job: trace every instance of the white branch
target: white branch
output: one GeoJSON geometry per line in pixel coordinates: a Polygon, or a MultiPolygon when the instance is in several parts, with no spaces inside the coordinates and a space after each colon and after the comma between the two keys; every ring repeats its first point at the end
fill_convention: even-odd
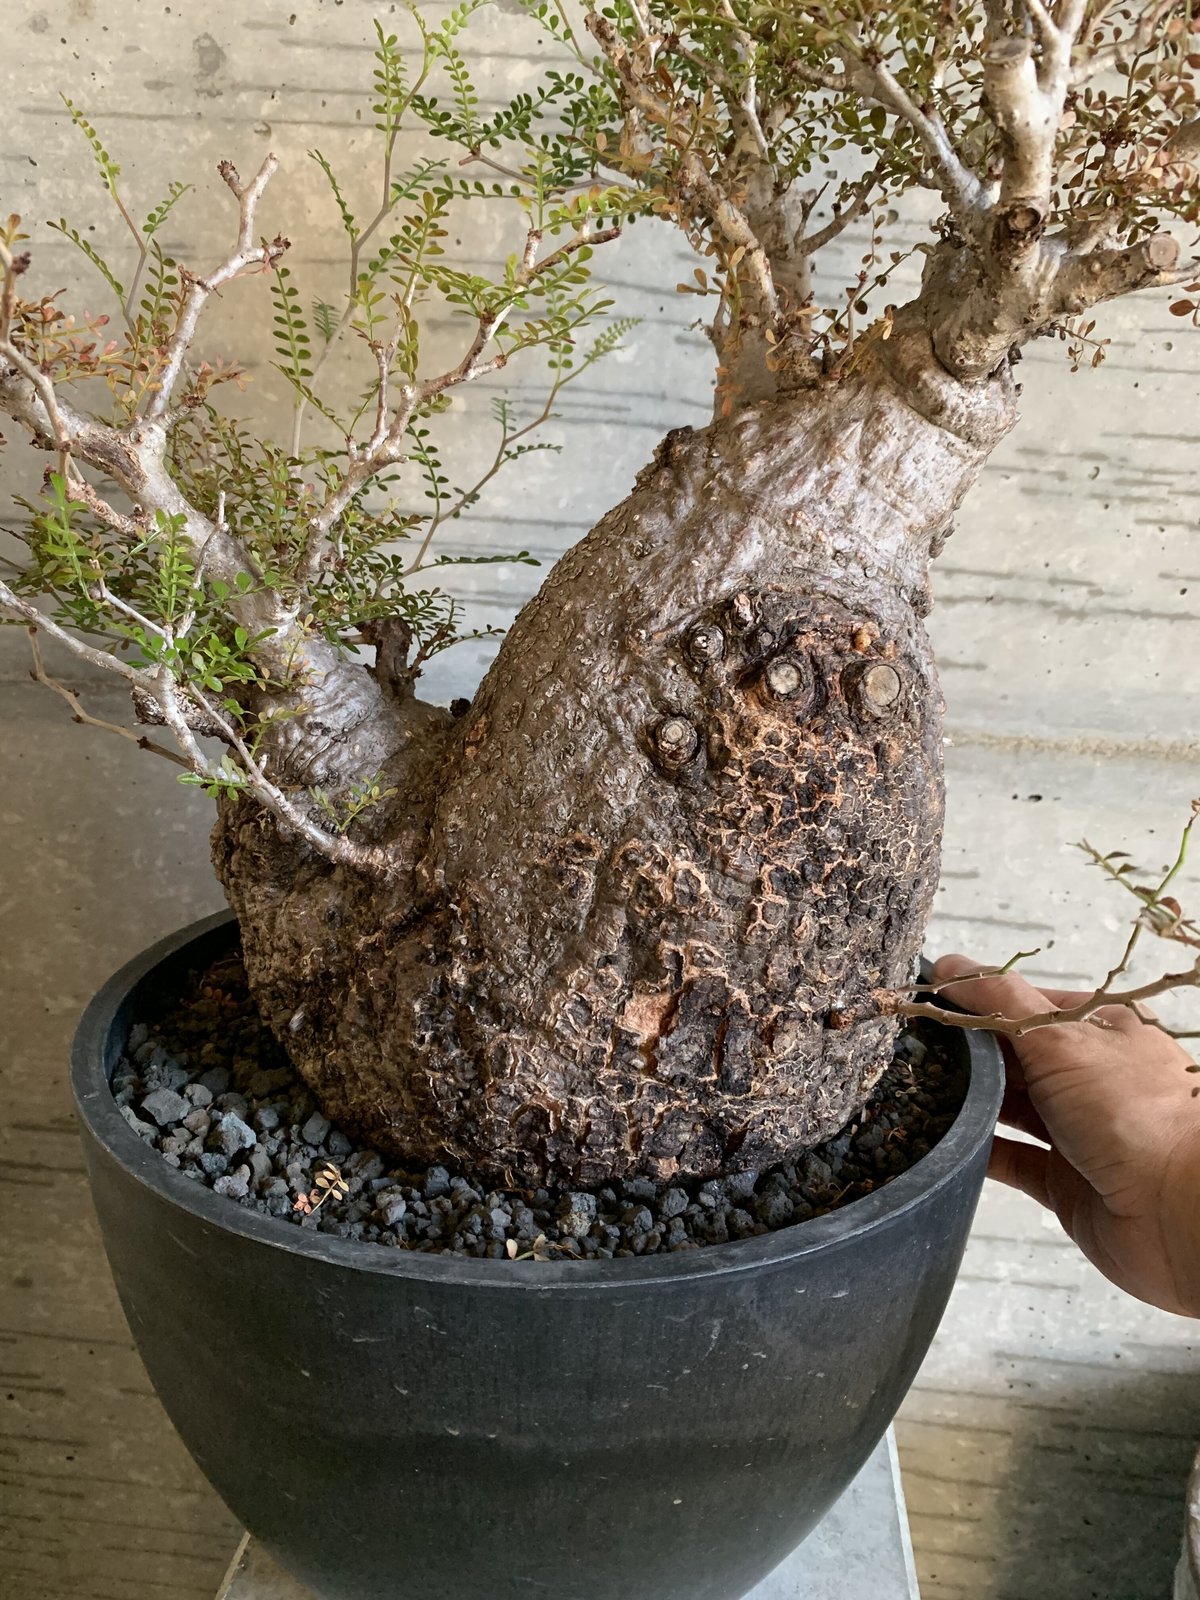
{"type": "MultiPolygon", "coordinates": [[[[382,848],[361,846],[342,836],[332,834],[320,827],[268,777],[261,762],[255,758],[233,724],[199,691],[191,690],[190,694],[221,731],[221,735],[236,752],[244,770],[247,788],[258,803],[330,861],[376,877],[387,877],[399,870],[400,863],[394,853],[382,848]]],[[[174,687],[168,678],[165,693],[157,699],[178,739],[177,722],[181,722],[184,735],[201,760],[205,760],[188,731],[175,698],[174,687]]],[[[217,772],[207,763],[209,777],[220,777],[217,772]]]]}
{"type": "Polygon", "coordinates": [[[940,118],[919,108],[887,66],[847,51],[844,57],[845,77],[823,74],[820,82],[825,87],[854,92],[881,105],[913,128],[926,152],[939,188],[953,215],[968,238],[973,237],[982,213],[984,195],[979,181],[961,160],[940,118]]]}
{"type": "Polygon", "coordinates": [[[1129,63],[1153,46],[1159,28],[1173,10],[1178,8],[1180,0],[1159,0],[1144,10],[1131,34],[1126,37],[1087,52],[1071,67],[1071,86],[1080,87],[1099,74],[1123,63],[1129,63]]]}
{"type": "Polygon", "coordinates": [[[190,764],[180,755],[125,726],[97,717],[86,710],[76,693],[66,685],[50,676],[46,670],[38,639],[38,626],[30,624],[27,629],[34,665],[30,675],[35,682],[49,688],[63,698],[71,709],[73,721],[121,736],[140,747],[190,771],[190,764]]]}
{"type": "Polygon", "coordinates": [[[0,610],[13,618],[45,632],[81,659],[109,674],[119,676],[129,684],[144,688],[149,687],[153,675],[148,670],[135,667],[69,633],[50,618],[42,614],[35,605],[19,596],[0,579],[0,610]]]}
{"type": "Polygon", "coordinates": [[[219,169],[222,177],[239,201],[240,223],[237,241],[233,251],[206,279],[180,272],[190,280],[190,288],[178,316],[167,350],[156,393],[147,411],[148,418],[161,418],[168,410],[173,390],[205,304],[213,293],[255,265],[265,269],[274,264],[289,246],[289,241],[279,236],[268,244],[257,245],[253,243],[256,211],[266,187],[279,164],[276,156],[268,154],[254,180],[243,186],[231,162],[221,162],[219,169]]]}

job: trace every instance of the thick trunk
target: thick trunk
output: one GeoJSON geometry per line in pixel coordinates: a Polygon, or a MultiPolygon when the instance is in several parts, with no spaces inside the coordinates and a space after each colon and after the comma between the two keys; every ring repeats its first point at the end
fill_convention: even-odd
{"type": "Polygon", "coordinates": [[[467,715],[454,721],[397,695],[397,750],[387,771],[400,792],[368,819],[373,836],[404,839],[412,871],[384,888],[301,853],[266,819],[232,808],[218,825],[217,859],[242,927],[250,973],[264,1008],[327,1111],[413,1163],[439,1157],[498,1178],[592,1183],[620,1173],[701,1175],[776,1159],[836,1131],[863,1100],[889,1057],[894,1022],[872,1014],[867,992],[910,979],[936,885],[942,804],[940,694],[921,618],[928,608],[927,567],[959,503],[1015,414],[1008,371],[966,387],[937,367],[923,329],[901,325],[843,382],[750,408],[704,431],[670,434],[628,498],[562,559],[516,622],[467,715]]]}

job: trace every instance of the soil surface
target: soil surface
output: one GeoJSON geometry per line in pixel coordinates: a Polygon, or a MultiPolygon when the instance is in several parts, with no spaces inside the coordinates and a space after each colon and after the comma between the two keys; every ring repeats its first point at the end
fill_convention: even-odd
{"type": "Polygon", "coordinates": [[[757,1235],[802,1222],[871,1193],[924,1157],[952,1124],[965,1094],[967,1075],[933,1030],[902,1034],[891,1066],[865,1109],[836,1138],[763,1172],[744,1171],[700,1184],[661,1184],[634,1178],[589,1191],[483,1189],[441,1166],[406,1172],[329,1123],[257,1014],[240,961],[232,957],[193,977],[171,1010],[135,1025],[111,1079],[115,1098],[130,1126],[171,1165],[235,1203],[299,1226],[384,1247],[513,1259],[593,1259],[675,1252],[757,1235]]]}

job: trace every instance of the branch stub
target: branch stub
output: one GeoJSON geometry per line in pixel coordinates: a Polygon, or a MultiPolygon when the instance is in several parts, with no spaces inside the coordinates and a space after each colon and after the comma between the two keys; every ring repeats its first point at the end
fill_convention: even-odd
{"type": "Polygon", "coordinates": [[[680,715],[666,718],[657,725],[652,736],[655,749],[661,763],[668,768],[675,769],[685,764],[696,752],[699,746],[699,736],[690,721],[680,715]]]}

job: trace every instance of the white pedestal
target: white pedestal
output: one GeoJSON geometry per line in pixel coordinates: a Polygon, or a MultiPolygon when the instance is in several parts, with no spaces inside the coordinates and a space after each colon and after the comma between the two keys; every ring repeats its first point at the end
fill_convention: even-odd
{"type": "MultiPolygon", "coordinates": [[[[746,1600],[919,1600],[906,1512],[894,1440],[890,1432],[834,1508],[800,1548],[758,1586],[746,1600]]],[[[238,1551],[216,1600],[319,1600],[287,1575],[247,1535],[238,1551]]]]}

